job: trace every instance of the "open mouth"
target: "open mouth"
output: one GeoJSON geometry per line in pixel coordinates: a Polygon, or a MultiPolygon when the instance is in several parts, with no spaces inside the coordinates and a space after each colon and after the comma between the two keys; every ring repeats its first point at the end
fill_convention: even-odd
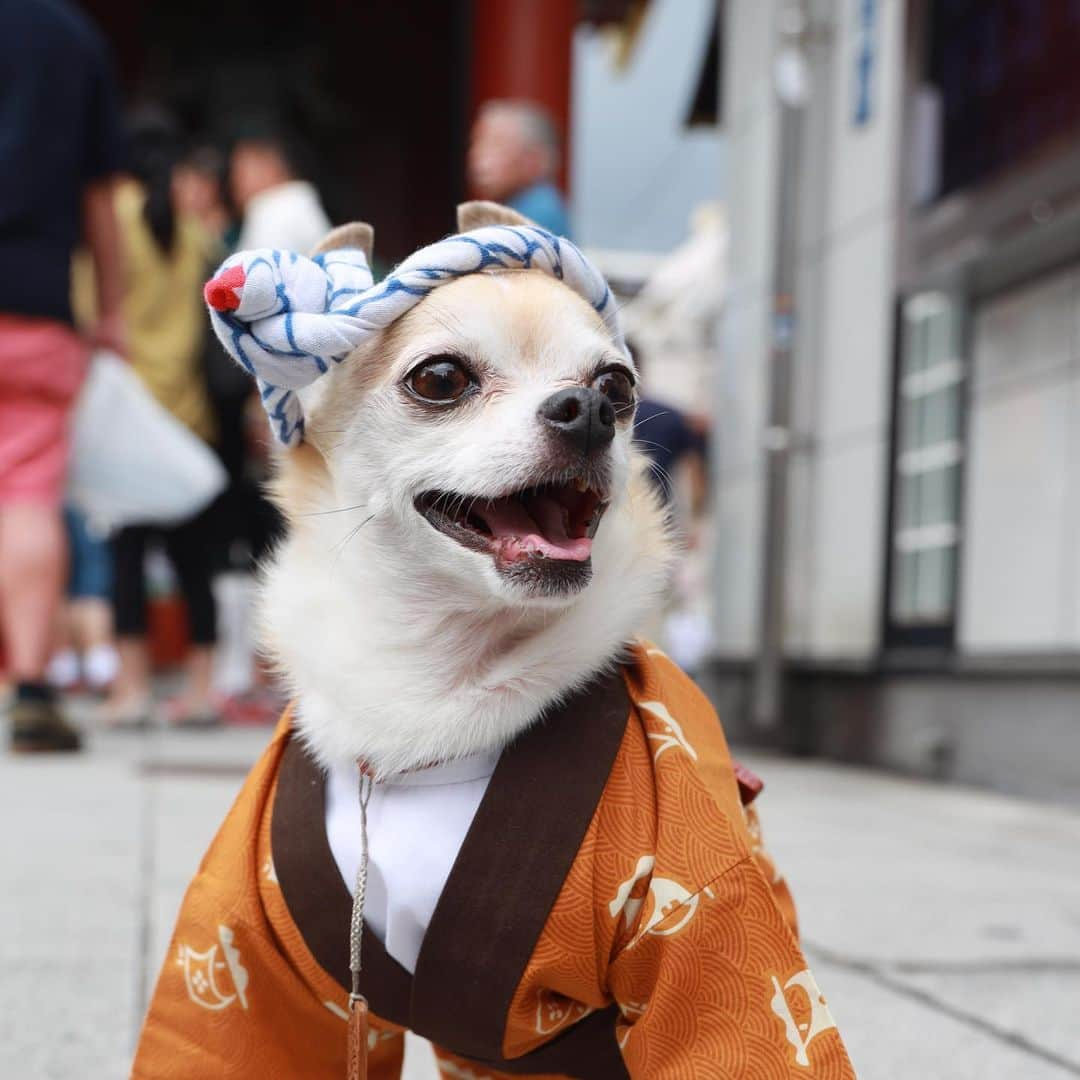
{"type": "Polygon", "coordinates": [[[588,564],[591,557],[593,538],[607,505],[605,497],[582,480],[569,483],[549,483],[522,489],[494,499],[486,499],[447,492],[426,492],[416,499],[416,508],[432,526],[466,547],[491,554],[500,570],[549,562],[564,564],[588,564]]]}

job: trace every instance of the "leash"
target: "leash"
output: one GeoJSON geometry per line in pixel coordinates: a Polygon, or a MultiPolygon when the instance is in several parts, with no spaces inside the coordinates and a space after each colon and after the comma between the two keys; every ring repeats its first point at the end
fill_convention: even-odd
{"type": "Polygon", "coordinates": [[[367,810],[374,783],[371,777],[361,767],[358,793],[361,816],[361,847],[360,860],[357,870],[350,923],[350,956],[351,990],[349,996],[349,1024],[347,1057],[348,1067],[347,1080],[367,1080],[368,1032],[368,1002],[360,992],[360,977],[362,965],[362,943],[363,919],[369,859],[367,817],[367,810]]]}

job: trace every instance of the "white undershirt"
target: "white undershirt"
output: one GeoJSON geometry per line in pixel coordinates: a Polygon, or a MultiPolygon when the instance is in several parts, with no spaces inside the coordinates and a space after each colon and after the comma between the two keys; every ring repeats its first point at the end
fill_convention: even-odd
{"type": "MultiPolygon", "coordinates": [[[[497,763],[497,754],[472,757],[399,776],[374,786],[368,806],[369,863],[363,919],[392,956],[412,974],[432,914],[497,763]]],[[[359,775],[356,766],[338,766],[329,772],[326,788],[325,828],[332,854],[349,892],[353,895],[360,858],[361,823],[358,791],[359,775]]]]}

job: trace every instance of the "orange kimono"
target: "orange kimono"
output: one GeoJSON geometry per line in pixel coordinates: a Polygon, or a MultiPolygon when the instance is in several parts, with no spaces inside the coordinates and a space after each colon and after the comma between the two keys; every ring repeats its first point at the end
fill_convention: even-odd
{"type": "MultiPolygon", "coordinates": [[[[370,1004],[369,1077],[386,1080],[400,1076],[405,1028],[431,1038],[445,1080],[494,1080],[514,1076],[650,1080],[851,1080],[855,1076],[832,1018],[796,942],[790,897],[758,841],[755,818],[744,813],[737,776],[715,713],[693,683],[657,650],[642,644],[623,667],[573,695],[504,751],[436,906],[412,975],[364,928],[362,989],[370,1004]]],[[[292,734],[287,715],[247,781],[189,888],[141,1036],[132,1075],[140,1080],[233,1077],[343,1079],[345,1075],[350,898],[325,838],[323,776],[292,734]]]]}

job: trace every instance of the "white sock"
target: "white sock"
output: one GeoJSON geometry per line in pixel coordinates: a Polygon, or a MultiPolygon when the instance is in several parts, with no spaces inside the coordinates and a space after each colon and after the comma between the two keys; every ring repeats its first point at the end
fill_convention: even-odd
{"type": "Polygon", "coordinates": [[[70,688],[77,683],[79,676],[79,661],[76,652],[70,648],[65,648],[58,651],[51,657],[46,670],[46,679],[51,686],[61,690],[70,688]]]}
{"type": "Polygon", "coordinates": [[[118,656],[115,648],[109,644],[102,644],[94,646],[87,650],[83,657],[83,670],[86,680],[90,686],[96,689],[103,689],[112,683],[117,675],[119,663],[118,656]]]}

